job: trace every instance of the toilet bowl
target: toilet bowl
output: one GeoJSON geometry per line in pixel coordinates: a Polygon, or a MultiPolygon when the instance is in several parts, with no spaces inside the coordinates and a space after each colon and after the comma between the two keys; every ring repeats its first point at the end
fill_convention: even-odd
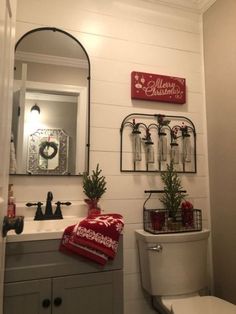
{"type": "Polygon", "coordinates": [[[200,297],[199,294],[192,293],[194,294],[175,296],[171,296],[166,297],[162,296],[163,297],[154,297],[154,299],[153,301],[155,302],[156,308],[158,308],[161,313],[173,313],[173,305],[175,305],[177,301],[180,302],[178,301],[184,302],[188,300],[188,301],[200,297]]]}
{"type": "Polygon", "coordinates": [[[204,230],[197,232],[176,233],[166,234],[152,234],[139,229],[135,231],[138,244],[141,274],[142,287],[152,296],[152,305],[161,314],[236,314],[236,306],[228,302],[212,296],[200,296],[201,293],[208,290],[207,277],[207,249],[208,239],[210,232],[209,230],[204,230]]]}
{"type": "Polygon", "coordinates": [[[201,296],[203,297],[198,296],[200,297],[195,297],[187,299],[182,299],[176,300],[172,303],[171,308],[171,312],[169,313],[178,314],[236,314],[236,306],[228,302],[213,296],[201,296]]]}
{"type": "Polygon", "coordinates": [[[158,297],[154,297],[154,305],[155,309],[157,309],[159,313],[164,314],[236,314],[236,305],[213,296],[188,296],[184,297],[180,297],[172,298],[158,297]]]}

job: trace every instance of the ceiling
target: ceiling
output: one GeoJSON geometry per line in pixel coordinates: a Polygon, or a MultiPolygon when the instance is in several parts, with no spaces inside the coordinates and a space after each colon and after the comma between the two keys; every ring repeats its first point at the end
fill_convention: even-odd
{"type": "Polygon", "coordinates": [[[143,1],[151,3],[158,4],[166,5],[168,6],[186,10],[198,13],[202,13],[206,11],[216,0],[143,0],[143,1]]]}

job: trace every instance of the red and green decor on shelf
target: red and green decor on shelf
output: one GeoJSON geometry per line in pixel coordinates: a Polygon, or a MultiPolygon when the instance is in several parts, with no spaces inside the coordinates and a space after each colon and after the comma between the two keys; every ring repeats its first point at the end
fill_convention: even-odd
{"type": "Polygon", "coordinates": [[[168,212],[169,214],[169,218],[175,221],[176,219],[177,212],[180,207],[181,203],[185,198],[187,196],[186,191],[184,191],[182,186],[181,181],[177,173],[174,169],[174,163],[172,159],[170,163],[171,164],[167,164],[167,171],[161,173],[161,177],[162,181],[164,184],[164,190],[162,195],[160,198],[160,200],[164,207],[168,212]]]}
{"type": "Polygon", "coordinates": [[[164,185],[163,190],[155,190],[145,191],[145,193],[150,193],[149,197],[148,197],[143,206],[144,212],[144,230],[153,233],[164,233],[181,232],[198,231],[202,230],[202,219],[201,210],[197,209],[194,209],[193,204],[189,201],[185,199],[187,196],[186,192],[183,188],[178,173],[174,169],[174,162],[172,160],[167,166],[167,171],[161,173],[161,178],[164,185]],[[149,209],[146,207],[147,201],[151,198],[152,193],[158,193],[162,194],[159,200],[163,205],[164,209],[149,209]]]}
{"type": "Polygon", "coordinates": [[[84,194],[88,197],[84,200],[88,207],[88,215],[93,214],[99,214],[101,213],[101,209],[98,204],[99,201],[102,196],[106,191],[106,182],[105,177],[101,175],[102,170],[100,169],[99,168],[99,164],[97,164],[96,169],[97,170],[93,170],[91,175],[88,175],[86,172],[83,176],[83,190],[84,194]]]}
{"type": "Polygon", "coordinates": [[[184,227],[194,227],[194,214],[193,207],[192,203],[188,201],[183,201],[181,205],[181,209],[182,223],[184,227]]]}

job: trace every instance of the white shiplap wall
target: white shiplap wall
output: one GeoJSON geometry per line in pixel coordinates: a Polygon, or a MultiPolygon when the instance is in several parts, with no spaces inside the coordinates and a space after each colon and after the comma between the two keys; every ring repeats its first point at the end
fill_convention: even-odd
{"type": "MultiPolygon", "coordinates": [[[[197,209],[202,207],[205,227],[209,224],[208,185],[208,172],[206,150],[205,112],[203,86],[203,74],[201,36],[201,17],[197,14],[151,3],[135,0],[124,1],[98,0],[49,0],[19,0],[18,5],[17,26],[16,30],[17,39],[30,29],[45,26],[54,26],[65,30],[77,38],[86,49],[91,61],[91,169],[99,163],[107,179],[108,189],[101,202],[102,208],[106,211],[122,213],[125,219],[124,246],[124,285],[125,313],[147,314],[153,313],[141,289],[136,245],[134,237],[134,230],[142,227],[142,207],[145,196],[144,189],[160,188],[160,176],[153,174],[127,174],[119,172],[119,130],[122,119],[131,112],[178,114],[187,116],[195,123],[197,131],[198,173],[194,175],[182,175],[182,182],[197,209]],[[187,79],[187,103],[183,105],[178,105],[132,101],[130,97],[130,73],[134,70],[183,77],[187,79]]],[[[72,200],[77,204],[81,204],[82,212],[85,210],[81,185],[81,178],[19,178],[13,178],[15,194],[19,204],[27,201],[44,200],[47,191],[52,190],[56,199],[72,200]]]]}

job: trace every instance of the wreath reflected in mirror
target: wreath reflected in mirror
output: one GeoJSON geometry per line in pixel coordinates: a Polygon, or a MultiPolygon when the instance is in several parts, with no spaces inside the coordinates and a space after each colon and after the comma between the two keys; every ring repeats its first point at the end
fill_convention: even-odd
{"type": "Polygon", "coordinates": [[[31,174],[42,174],[49,175],[47,174],[63,175],[68,174],[68,159],[69,141],[69,137],[65,131],[61,129],[37,129],[34,133],[30,134],[29,140],[28,155],[28,163],[27,172],[31,174]]]}
{"type": "Polygon", "coordinates": [[[45,141],[40,144],[39,151],[40,156],[44,158],[45,159],[52,159],[57,155],[58,151],[58,144],[54,142],[45,141]]]}

